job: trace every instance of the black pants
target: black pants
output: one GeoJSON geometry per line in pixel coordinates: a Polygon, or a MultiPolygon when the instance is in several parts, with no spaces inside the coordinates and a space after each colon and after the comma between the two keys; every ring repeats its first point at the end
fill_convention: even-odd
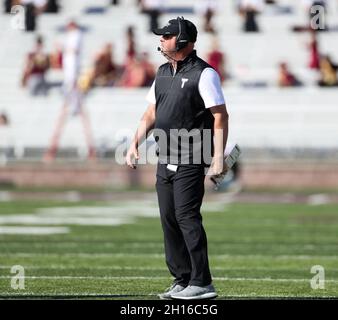
{"type": "Polygon", "coordinates": [[[35,12],[36,8],[35,7],[32,3],[27,3],[29,4],[25,5],[25,25],[26,31],[32,32],[36,30],[36,16],[35,12]]]}
{"type": "Polygon", "coordinates": [[[208,259],[206,234],[202,225],[202,217],[200,213],[200,209],[204,193],[204,167],[200,165],[189,165],[179,166],[177,172],[169,171],[165,164],[158,164],[156,186],[160,210],[161,221],[164,234],[164,241],[166,262],[170,272],[175,278],[175,282],[184,285],[190,285],[205,286],[211,284],[211,278],[208,259]]]}

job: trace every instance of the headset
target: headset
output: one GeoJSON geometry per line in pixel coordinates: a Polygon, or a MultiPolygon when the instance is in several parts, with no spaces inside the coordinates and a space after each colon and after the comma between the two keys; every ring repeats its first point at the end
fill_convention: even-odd
{"type": "Polygon", "coordinates": [[[162,47],[157,47],[157,50],[161,52],[161,53],[165,55],[168,53],[172,53],[177,52],[187,46],[190,40],[190,38],[187,32],[186,25],[186,23],[184,18],[183,16],[181,17],[177,17],[178,24],[179,28],[179,32],[176,39],[176,45],[175,50],[171,51],[164,51],[160,48],[162,47]]]}
{"type": "Polygon", "coordinates": [[[177,19],[179,27],[179,34],[177,35],[176,42],[176,51],[178,51],[186,47],[188,44],[190,40],[190,38],[187,32],[186,25],[186,23],[184,18],[183,16],[181,17],[177,17],[177,19]]]}

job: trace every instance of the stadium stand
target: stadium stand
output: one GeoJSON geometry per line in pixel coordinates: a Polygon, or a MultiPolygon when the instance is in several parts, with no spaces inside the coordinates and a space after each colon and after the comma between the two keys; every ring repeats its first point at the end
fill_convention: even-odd
{"type": "MultiPolygon", "coordinates": [[[[305,47],[310,35],[290,31],[294,25],[306,24],[306,13],[298,1],[285,0],[278,3],[293,10],[277,13],[269,8],[258,17],[262,32],[254,34],[242,33],[241,20],[235,9],[235,1],[221,1],[214,21],[218,34],[220,45],[227,58],[227,68],[230,78],[224,85],[224,91],[230,114],[231,129],[229,139],[238,142],[243,148],[280,148],[288,150],[294,148],[320,148],[337,149],[338,128],[336,122],[338,115],[338,88],[317,88],[318,75],[308,68],[309,53],[305,47]],[[301,88],[278,88],[277,83],[278,64],[284,60],[305,85],[301,88]]],[[[10,144],[13,159],[41,157],[41,151],[48,147],[55,124],[63,104],[63,98],[58,87],[52,88],[47,97],[32,97],[19,85],[26,53],[32,48],[36,34],[40,34],[44,37],[47,51],[52,51],[56,41],[63,39],[62,29],[70,18],[75,18],[85,28],[82,70],[90,68],[95,51],[107,42],[113,42],[115,59],[119,64],[123,63],[126,51],[125,30],[128,25],[135,25],[138,51],[148,51],[152,61],[157,66],[166,61],[157,51],[158,39],[148,32],[148,18],[140,13],[135,1],[121,1],[120,5],[107,7],[109,1],[61,1],[62,9],[58,14],[44,14],[38,18],[38,31],[33,34],[10,28],[12,16],[0,13],[0,111],[6,112],[10,119],[10,144]],[[106,10],[87,10],[92,6],[105,8],[106,10]]],[[[145,96],[148,89],[96,88],[87,94],[84,104],[89,113],[95,144],[112,150],[124,134],[131,134],[146,106],[145,96]]],[[[60,144],[61,149],[74,149],[77,155],[85,154],[85,143],[81,123],[77,117],[69,117],[60,144]]],[[[202,30],[203,18],[188,11],[187,7],[193,8],[195,1],[172,1],[166,0],[165,5],[167,12],[160,16],[161,24],[179,14],[179,8],[186,12],[185,17],[194,21],[202,30]]],[[[320,32],[320,47],[322,52],[338,60],[338,45],[336,32],[320,32]]],[[[210,35],[200,31],[197,49],[200,56],[205,57],[212,40],[210,35]]],[[[334,25],[338,12],[333,2],[327,17],[328,24],[334,25]]],[[[52,82],[62,81],[62,71],[48,72],[47,78],[52,82]]],[[[8,138],[0,140],[0,150],[8,146],[8,138]]]]}

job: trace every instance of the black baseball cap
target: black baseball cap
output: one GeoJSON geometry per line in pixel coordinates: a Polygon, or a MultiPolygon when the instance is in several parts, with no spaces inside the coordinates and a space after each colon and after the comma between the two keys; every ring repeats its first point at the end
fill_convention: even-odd
{"type": "Polygon", "coordinates": [[[197,36],[197,29],[196,27],[191,21],[180,18],[176,18],[178,19],[173,19],[169,20],[168,24],[162,28],[155,29],[154,28],[153,33],[157,35],[178,35],[180,30],[179,25],[179,23],[184,23],[187,36],[189,37],[189,42],[196,42],[197,36]]]}

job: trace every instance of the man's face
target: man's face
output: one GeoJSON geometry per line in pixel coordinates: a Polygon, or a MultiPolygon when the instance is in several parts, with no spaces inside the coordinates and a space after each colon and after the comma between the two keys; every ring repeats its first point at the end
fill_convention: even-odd
{"type": "Polygon", "coordinates": [[[176,40],[177,36],[175,35],[162,35],[160,39],[160,42],[162,50],[167,54],[170,55],[170,53],[174,53],[174,52],[176,48],[176,40]]]}

